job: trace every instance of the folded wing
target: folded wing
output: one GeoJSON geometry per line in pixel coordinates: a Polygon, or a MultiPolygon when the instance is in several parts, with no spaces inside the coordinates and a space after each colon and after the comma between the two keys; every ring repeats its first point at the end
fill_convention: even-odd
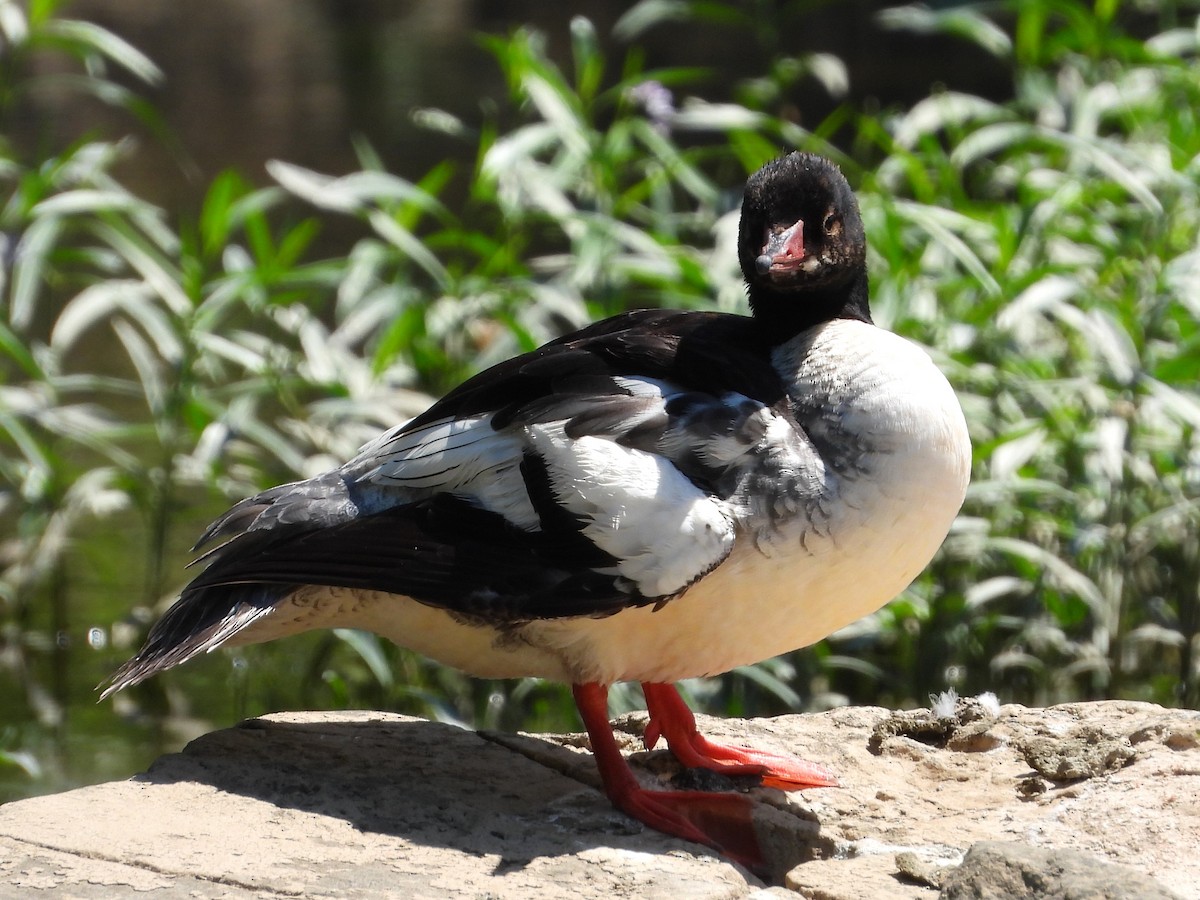
{"type": "Polygon", "coordinates": [[[669,313],[648,313],[611,320],[478,375],[413,421],[384,434],[342,467],[309,480],[276,487],[237,504],[206,531],[199,544],[224,540],[197,561],[205,565],[133,661],[138,679],[161,668],[144,654],[178,660],[218,645],[259,618],[275,601],[302,585],[360,588],[400,595],[497,628],[541,618],[607,615],[631,606],[666,603],[727,558],[744,524],[746,485],[765,471],[796,467],[806,448],[779,399],[778,379],[767,364],[730,356],[725,316],[674,318],[669,313]],[[713,342],[722,346],[725,368],[708,364],[713,342]],[[694,375],[682,370],[680,359],[701,363],[694,375]],[[660,328],[629,327],[650,320],[660,328]]]}

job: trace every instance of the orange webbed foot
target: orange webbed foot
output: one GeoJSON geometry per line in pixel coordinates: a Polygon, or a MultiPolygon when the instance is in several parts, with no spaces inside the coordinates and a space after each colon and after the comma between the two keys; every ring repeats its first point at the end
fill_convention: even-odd
{"type": "Polygon", "coordinates": [[[696,791],[659,791],[646,789],[640,786],[615,742],[607,716],[607,688],[597,684],[578,684],[573,686],[573,692],[590,739],[606,794],[618,809],[659,831],[711,847],[732,860],[756,872],[765,871],[766,863],[756,837],[752,816],[754,805],[750,799],[739,794],[696,791]]]}
{"type": "Polygon", "coordinates": [[[762,785],[790,791],[813,787],[838,786],[837,778],[824,766],[784,755],[756,749],[720,744],[709,740],[698,733],[693,715],[672,684],[642,683],[651,719],[643,737],[649,750],[664,736],[671,751],[683,766],[691,768],[704,768],[730,775],[752,775],[760,777],[762,785]]]}

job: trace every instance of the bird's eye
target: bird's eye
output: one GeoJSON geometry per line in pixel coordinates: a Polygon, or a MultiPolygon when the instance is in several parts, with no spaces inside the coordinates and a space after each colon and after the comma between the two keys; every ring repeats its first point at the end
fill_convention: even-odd
{"type": "Polygon", "coordinates": [[[836,213],[830,212],[826,217],[823,224],[824,231],[828,234],[831,235],[835,234],[840,225],[840,220],[836,213]]]}

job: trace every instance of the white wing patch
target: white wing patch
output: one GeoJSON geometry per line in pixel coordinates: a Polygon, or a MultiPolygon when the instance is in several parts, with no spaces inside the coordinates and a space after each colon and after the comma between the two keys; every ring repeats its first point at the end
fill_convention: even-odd
{"type": "Polygon", "coordinates": [[[585,522],[583,532],[592,542],[619,560],[618,571],[636,584],[644,597],[661,597],[675,594],[719,564],[731,551],[735,538],[735,524],[725,503],[698,488],[666,458],[591,436],[567,439],[560,423],[530,427],[528,432],[533,446],[546,463],[558,502],[585,522]]]}

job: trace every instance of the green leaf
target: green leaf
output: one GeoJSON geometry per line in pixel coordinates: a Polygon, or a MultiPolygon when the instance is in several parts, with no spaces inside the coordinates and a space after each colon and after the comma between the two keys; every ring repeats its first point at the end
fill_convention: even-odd
{"type": "Polygon", "coordinates": [[[571,19],[570,29],[576,73],[575,91],[583,101],[589,102],[595,98],[604,73],[604,59],[601,53],[594,27],[589,20],[581,16],[576,16],[571,19]]]}
{"type": "Polygon", "coordinates": [[[115,319],[111,323],[138,375],[139,382],[149,410],[159,425],[164,424],[161,418],[166,410],[166,399],[169,387],[166,381],[160,362],[147,343],[132,325],[123,319],[115,319]]]}
{"type": "Polygon", "coordinates": [[[105,212],[131,212],[148,209],[148,205],[133,195],[123,190],[77,189],[61,193],[42,201],[35,205],[31,212],[35,216],[46,216],[99,215],[105,212]]]}
{"type": "Polygon", "coordinates": [[[684,0],[640,0],[623,13],[613,27],[613,36],[620,41],[631,42],[639,38],[652,29],[661,25],[688,21],[692,16],[690,4],[684,0]]]}
{"type": "Polygon", "coordinates": [[[13,275],[10,299],[10,322],[16,330],[20,331],[29,326],[32,321],[49,255],[57,243],[62,231],[62,221],[57,217],[38,218],[29,226],[17,244],[13,259],[13,275]]]}
{"type": "Polygon", "coordinates": [[[389,690],[393,687],[395,680],[392,670],[379,638],[374,634],[358,630],[340,628],[333,631],[336,637],[354,651],[366,664],[372,675],[380,686],[389,690]]]}
{"type": "Polygon", "coordinates": [[[233,223],[232,208],[234,201],[245,192],[246,187],[243,179],[235,172],[227,170],[218,174],[210,186],[201,209],[199,224],[203,253],[207,256],[215,256],[230,237],[233,223]]]}
{"type": "Polygon", "coordinates": [[[62,40],[82,51],[94,52],[114,62],[148,85],[158,85],[163,79],[163,73],[146,55],[117,35],[93,23],[78,20],[50,19],[43,24],[39,35],[62,40]]]}
{"type": "Polygon", "coordinates": [[[153,292],[163,300],[173,314],[182,318],[188,316],[192,309],[192,302],[182,287],[182,275],[163,254],[160,248],[154,246],[144,234],[135,231],[118,219],[97,221],[92,226],[96,235],[104,240],[136,271],[140,274],[153,292]]]}
{"type": "Polygon", "coordinates": [[[8,0],[3,0],[0,4],[0,34],[3,38],[2,42],[13,48],[19,47],[25,42],[29,34],[29,23],[19,3],[8,0]]]}
{"type": "Polygon", "coordinates": [[[933,10],[922,4],[886,8],[875,15],[876,21],[885,29],[906,30],[919,34],[941,33],[954,35],[968,40],[997,58],[1008,59],[1012,52],[1012,42],[1005,31],[980,11],[969,8],[956,8],[933,10]]]}
{"type": "Polygon", "coordinates": [[[267,171],[288,191],[320,208],[343,213],[368,212],[379,206],[389,206],[394,203],[412,204],[425,211],[443,216],[447,214],[441,203],[426,191],[406,180],[383,172],[364,171],[337,178],[273,159],[266,164],[267,171]]]}

